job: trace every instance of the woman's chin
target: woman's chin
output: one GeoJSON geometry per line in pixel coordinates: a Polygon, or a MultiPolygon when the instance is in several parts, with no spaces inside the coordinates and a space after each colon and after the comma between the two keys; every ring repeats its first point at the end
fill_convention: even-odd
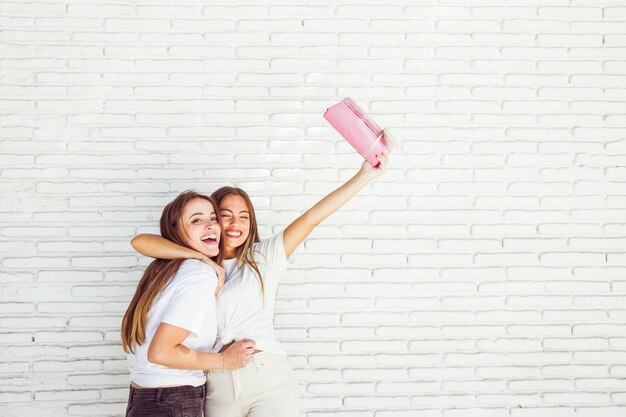
{"type": "Polygon", "coordinates": [[[232,248],[232,249],[236,249],[241,246],[242,246],[245,241],[245,239],[237,238],[239,239],[230,238],[226,237],[224,242],[226,246],[232,248]]]}
{"type": "Polygon", "coordinates": [[[219,248],[216,244],[215,247],[210,247],[204,250],[206,251],[202,252],[207,256],[210,257],[214,257],[218,255],[219,251],[219,248]]]}
{"type": "Polygon", "coordinates": [[[218,255],[219,251],[219,247],[218,243],[210,244],[203,243],[201,244],[195,245],[195,249],[207,257],[213,257],[218,255]]]}

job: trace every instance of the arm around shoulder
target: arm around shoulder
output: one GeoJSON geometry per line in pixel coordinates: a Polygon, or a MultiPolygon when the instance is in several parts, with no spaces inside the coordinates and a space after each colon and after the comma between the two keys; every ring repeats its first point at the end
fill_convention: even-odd
{"type": "Polygon", "coordinates": [[[174,243],[158,235],[148,234],[139,234],[131,240],[131,245],[136,251],[145,256],[161,259],[201,259],[205,257],[204,255],[192,249],[174,243]]]}

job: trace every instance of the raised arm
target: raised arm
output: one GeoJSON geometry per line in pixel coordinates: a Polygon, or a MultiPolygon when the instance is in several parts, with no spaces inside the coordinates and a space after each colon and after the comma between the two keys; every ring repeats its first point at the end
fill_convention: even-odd
{"type": "Polygon", "coordinates": [[[318,202],[290,224],[288,225],[283,234],[283,243],[287,258],[291,255],[303,240],[310,234],[313,229],[329,216],[335,212],[359,192],[363,187],[383,173],[388,163],[388,157],[382,154],[378,157],[380,164],[376,167],[372,167],[368,162],[364,161],[358,173],[345,183],[318,202]]]}
{"type": "Polygon", "coordinates": [[[234,343],[222,353],[203,352],[192,350],[181,344],[190,333],[190,331],[177,326],[161,322],[149,346],[147,357],[149,362],[176,369],[195,370],[226,369],[235,369],[243,367],[250,361],[250,357],[254,351],[255,343],[249,339],[234,343]]]}

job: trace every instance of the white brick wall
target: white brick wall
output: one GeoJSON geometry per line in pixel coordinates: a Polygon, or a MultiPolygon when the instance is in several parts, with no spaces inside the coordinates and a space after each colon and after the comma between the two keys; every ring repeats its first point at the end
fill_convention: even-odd
{"type": "Polygon", "coordinates": [[[155,232],[162,205],[182,190],[192,188],[208,193],[225,184],[239,184],[253,194],[265,237],[280,228],[354,172],[360,159],[320,116],[326,107],[349,94],[368,108],[380,123],[393,129],[400,142],[388,173],[315,231],[297,255],[280,288],[275,322],[301,384],[303,417],[613,417],[626,415],[626,2],[622,0],[491,0],[301,1],[98,0],[38,1],[4,0],[0,3],[0,253],[0,416],[123,416],[129,378],[118,335],[120,320],[147,260],[134,254],[127,241],[138,232],[155,232]]]}

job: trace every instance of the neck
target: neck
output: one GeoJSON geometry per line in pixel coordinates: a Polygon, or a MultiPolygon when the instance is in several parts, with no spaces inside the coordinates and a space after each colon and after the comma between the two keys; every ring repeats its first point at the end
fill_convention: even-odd
{"type": "Polygon", "coordinates": [[[229,260],[235,258],[237,254],[236,248],[227,247],[225,251],[225,254],[224,258],[225,260],[229,260]]]}

